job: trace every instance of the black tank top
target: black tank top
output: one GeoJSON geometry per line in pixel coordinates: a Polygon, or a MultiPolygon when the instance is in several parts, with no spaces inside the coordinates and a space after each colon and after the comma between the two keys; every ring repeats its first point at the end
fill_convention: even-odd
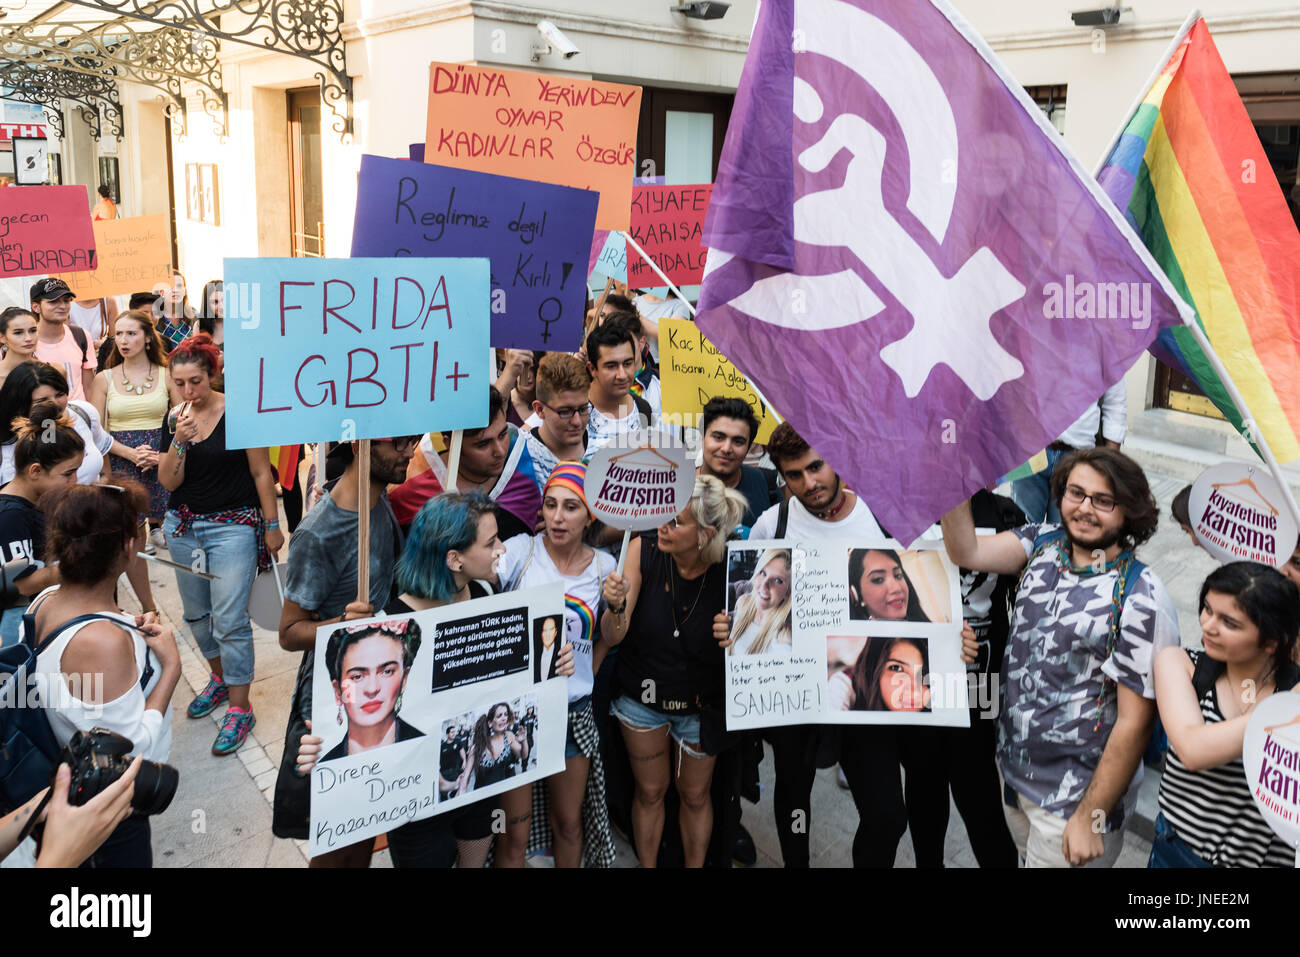
{"type": "Polygon", "coordinates": [[[619,647],[617,674],[623,692],[658,711],[671,714],[697,714],[703,705],[720,705],[723,695],[724,653],[712,636],[713,617],[724,608],[725,587],[723,562],[709,566],[701,577],[687,580],[680,577],[672,560],[658,549],[654,534],[641,537],[641,588],[627,636],[619,647]]]}

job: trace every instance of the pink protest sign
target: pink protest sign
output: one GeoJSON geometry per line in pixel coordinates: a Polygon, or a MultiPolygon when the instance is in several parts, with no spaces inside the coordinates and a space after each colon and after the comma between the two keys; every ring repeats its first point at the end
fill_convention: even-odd
{"type": "Polygon", "coordinates": [[[17,186],[0,189],[0,277],[88,271],[96,268],[95,241],[86,188],[80,186],[17,186]]]}
{"type": "MultiPolygon", "coordinates": [[[[672,185],[634,186],[632,200],[630,235],[671,281],[679,286],[697,284],[702,281],[706,252],[701,240],[703,223],[713,188],[711,184],[695,185],[672,185]]],[[[629,287],[648,288],[664,284],[646,260],[630,248],[627,266],[629,287]]]]}

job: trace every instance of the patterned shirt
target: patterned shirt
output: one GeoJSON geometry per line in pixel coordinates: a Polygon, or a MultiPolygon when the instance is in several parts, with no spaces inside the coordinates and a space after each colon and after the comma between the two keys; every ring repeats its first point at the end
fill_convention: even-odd
{"type": "MultiPolygon", "coordinates": [[[[999,723],[998,758],[1005,784],[1050,812],[1066,818],[1073,813],[1091,780],[1118,714],[1118,691],[1108,678],[1151,700],[1155,698],[1152,664],[1155,653],[1180,641],[1176,609],[1163,584],[1149,566],[1143,569],[1124,602],[1115,649],[1107,655],[1111,611],[1118,570],[1078,574],[1062,566],[1057,548],[1049,548],[1029,563],[1021,580],[1002,668],[1003,697],[999,723]]],[[[1117,829],[1134,806],[1142,771],[1140,763],[1133,782],[1108,823],[1117,829]]],[[[1059,527],[1054,525],[1026,525],[1014,530],[1029,557],[1036,538],[1059,527]]]]}

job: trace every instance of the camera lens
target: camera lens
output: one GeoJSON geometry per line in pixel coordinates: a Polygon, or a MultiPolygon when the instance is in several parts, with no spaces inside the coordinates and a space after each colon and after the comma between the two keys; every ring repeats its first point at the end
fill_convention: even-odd
{"type": "Polygon", "coordinates": [[[144,761],[135,781],[132,803],[133,809],[142,814],[153,815],[162,813],[169,806],[175,795],[179,782],[179,774],[176,768],[162,763],[144,761]]]}

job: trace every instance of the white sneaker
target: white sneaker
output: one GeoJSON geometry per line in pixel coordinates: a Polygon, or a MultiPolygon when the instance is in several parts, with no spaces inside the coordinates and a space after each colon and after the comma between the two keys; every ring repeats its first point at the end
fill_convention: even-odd
{"type": "Polygon", "coordinates": [[[151,554],[155,554],[157,550],[164,550],[168,547],[165,535],[160,527],[155,527],[150,531],[149,538],[149,545],[153,547],[152,549],[147,546],[146,550],[151,554]]]}
{"type": "Polygon", "coordinates": [[[849,789],[849,784],[843,770],[837,765],[836,770],[837,778],[837,782],[840,787],[844,789],[849,789]]]}

